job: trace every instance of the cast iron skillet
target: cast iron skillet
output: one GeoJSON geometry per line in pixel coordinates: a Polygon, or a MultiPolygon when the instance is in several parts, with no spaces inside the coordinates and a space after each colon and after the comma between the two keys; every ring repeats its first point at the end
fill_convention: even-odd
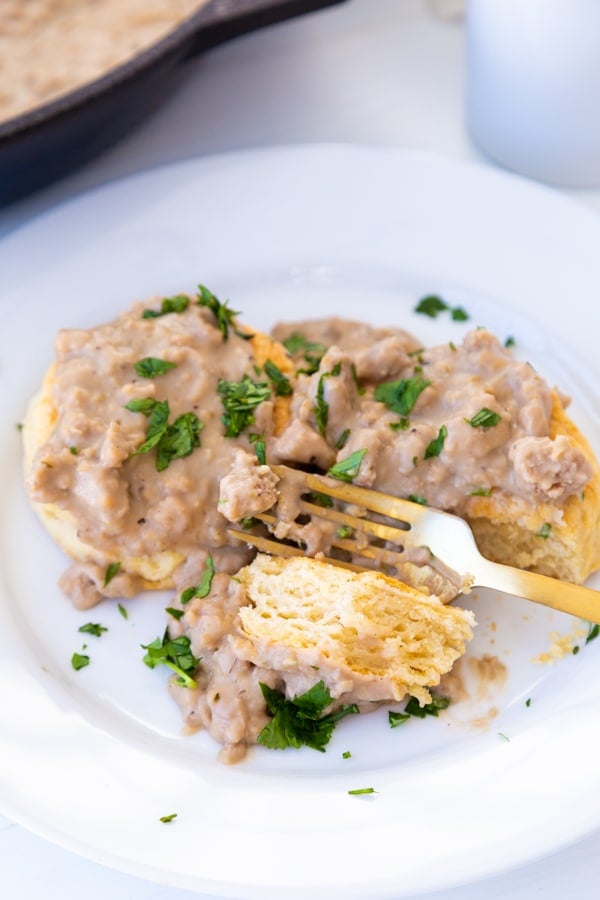
{"type": "Polygon", "coordinates": [[[166,95],[181,75],[181,63],[189,57],[249,31],[304,13],[342,1],[338,0],[213,0],[209,4],[191,16],[161,40],[102,77],[72,92],[0,125],[0,207],[25,196],[74,170],[110,145],[141,121],[166,95]]]}

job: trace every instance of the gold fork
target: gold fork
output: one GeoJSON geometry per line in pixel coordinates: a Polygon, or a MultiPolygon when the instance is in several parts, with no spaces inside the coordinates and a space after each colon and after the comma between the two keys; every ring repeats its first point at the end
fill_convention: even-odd
{"type": "MultiPolygon", "coordinates": [[[[429,566],[460,588],[472,586],[489,587],[600,624],[600,591],[491,561],[480,554],[468,523],[458,517],[411,501],[323,476],[289,469],[284,466],[272,466],[280,481],[279,487],[292,483],[300,494],[329,498],[351,507],[349,511],[300,499],[296,507],[301,515],[334,523],[338,529],[332,536],[331,545],[347,557],[360,558],[361,564],[328,556],[325,561],[359,571],[392,566],[400,569],[408,563],[429,566]],[[387,520],[373,519],[373,514],[387,520]]],[[[303,547],[245,530],[229,528],[230,535],[269,554],[281,556],[307,555],[303,547]]],[[[269,511],[253,516],[272,532],[281,520],[269,511]]]]}

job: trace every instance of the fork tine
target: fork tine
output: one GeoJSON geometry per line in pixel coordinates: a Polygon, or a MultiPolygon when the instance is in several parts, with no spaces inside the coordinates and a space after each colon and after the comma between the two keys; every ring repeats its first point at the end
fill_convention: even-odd
{"type": "MultiPolygon", "coordinates": [[[[409,525],[417,523],[426,512],[426,508],[417,503],[408,500],[404,500],[389,494],[343,482],[336,482],[331,478],[324,476],[292,470],[295,475],[301,475],[308,490],[312,490],[322,493],[351,505],[359,506],[409,525]]],[[[272,470],[283,479],[291,471],[284,466],[271,466],[272,470]]]]}
{"type": "Polygon", "coordinates": [[[300,512],[348,526],[356,530],[366,532],[382,539],[394,542],[402,546],[407,537],[407,529],[400,529],[364,518],[354,516],[339,510],[320,506],[301,500],[299,506],[300,512]]]}
{"type": "MultiPolygon", "coordinates": [[[[249,545],[253,546],[260,551],[276,556],[280,556],[288,558],[306,555],[304,549],[298,546],[293,546],[269,539],[251,532],[243,531],[229,527],[228,534],[249,545]]],[[[323,557],[322,561],[331,564],[354,571],[359,572],[366,571],[364,567],[346,561],[328,557],[323,557]]]]}
{"type": "MultiPolygon", "coordinates": [[[[406,561],[402,554],[403,546],[397,544],[398,552],[392,549],[377,547],[371,547],[367,542],[363,547],[352,540],[348,540],[334,535],[330,542],[332,546],[358,556],[376,561],[380,565],[402,566],[406,561]]],[[[344,515],[344,522],[352,526],[355,531],[361,531],[363,524],[377,527],[378,523],[372,523],[362,519],[357,519],[348,515],[344,515]]],[[[255,519],[262,522],[268,526],[276,526],[278,522],[276,517],[267,513],[263,513],[254,515],[255,519]]],[[[402,535],[406,532],[390,528],[389,531],[402,535]]],[[[322,508],[316,506],[317,514],[321,516],[323,512],[322,508]]],[[[332,521],[340,521],[336,516],[328,516],[332,521]]],[[[364,530],[377,534],[376,530],[368,528],[364,530]]],[[[271,542],[272,545],[279,548],[281,545],[271,542]]],[[[282,545],[289,549],[290,545],[282,545]]],[[[233,533],[230,528],[229,533],[233,533]]]]}

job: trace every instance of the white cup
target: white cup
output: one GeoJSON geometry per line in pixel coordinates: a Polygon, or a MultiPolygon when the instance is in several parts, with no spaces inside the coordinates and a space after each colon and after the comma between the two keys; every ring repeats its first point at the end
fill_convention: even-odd
{"type": "Polygon", "coordinates": [[[600,0],[467,0],[466,16],[467,50],[466,116],[469,133],[481,150],[503,166],[539,180],[566,186],[600,186],[600,0]]]}

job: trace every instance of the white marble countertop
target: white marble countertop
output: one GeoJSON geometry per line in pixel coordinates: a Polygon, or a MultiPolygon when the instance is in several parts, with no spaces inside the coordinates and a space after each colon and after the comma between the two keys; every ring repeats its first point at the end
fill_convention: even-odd
{"type": "MultiPolygon", "coordinates": [[[[464,26],[459,18],[441,19],[427,0],[354,0],[241,38],[186,64],[187,77],[160,108],[134,132],[79,172],[31,198],[0,211],[0,238],[38,214],[92,187],[150,166],[192,156],[249,147],[304,142],[354,142],[432,151],[459,159],[486,162],[469,141],[464,124],[463,101],[464,63],[464,26]]],[[[185,900],[199,895],[147,882],[96,865],[52,845],[0,816],[0,861],[2,865],[2,895],[17,900],[55,900],[84,895],[87,900],[185,900]]],[[[435,893],[437,900],[477,900],[509,897],[521,900],[536,898],[581,900],[595,896],[600,869],[600,832],[548,858],[479,883],[435,893]]],[[[600,211],[599,190],[565,190],[570,197],[600,211]]]]}

